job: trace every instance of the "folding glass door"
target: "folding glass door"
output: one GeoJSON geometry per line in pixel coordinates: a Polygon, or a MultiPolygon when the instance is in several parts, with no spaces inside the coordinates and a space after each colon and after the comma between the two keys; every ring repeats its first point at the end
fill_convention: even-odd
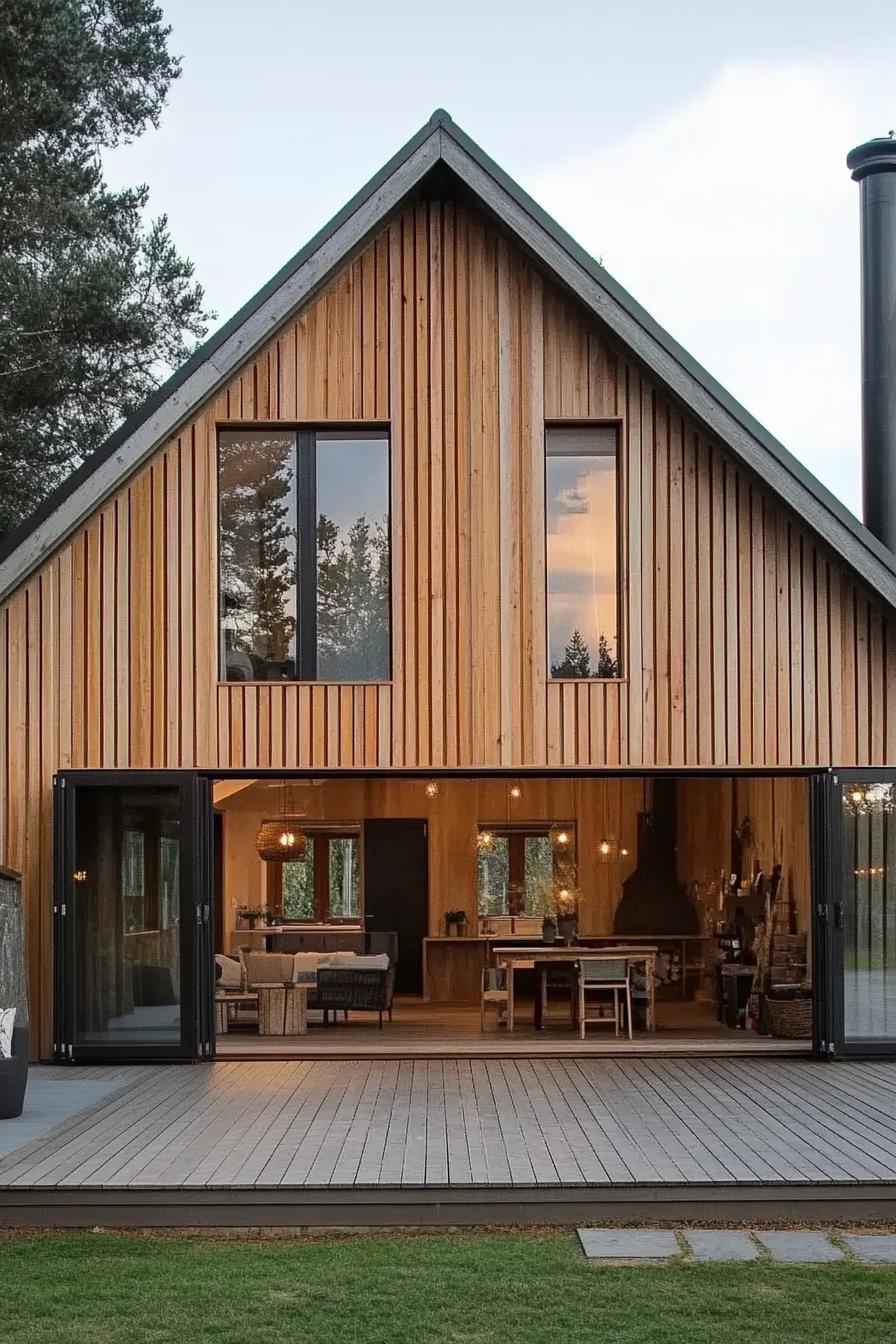
{"type": "Polygon", "coordinates": [[[870,770],[838,770],[818,783],[817,814],[823,843],[816,855],[819,896],[816,903],[820,979],[817,1030],[822,1051],[829,1055],[896,1055],[896,771],[870,770]]]}
{"type": "Polygon", "coordinates": [[[92,771],[63,773],[56,779],[55,1004],[55,1053],[58,1059],[79,1060],[201,1059],[213,1053],[212,1004],[212,895],[209,833],[211,812],[208,782],[186,772],[132,772],[92,771]]]}

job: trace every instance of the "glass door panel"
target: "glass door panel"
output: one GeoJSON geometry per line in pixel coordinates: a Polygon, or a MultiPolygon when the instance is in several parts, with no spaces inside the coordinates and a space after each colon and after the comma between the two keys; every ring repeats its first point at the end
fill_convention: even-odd
{"type": "Polygon", "coordinates": [[[839,900],[834,903],[835,972],[842,998],[840,1038],[843,1049],[859,1049],[866,1044],[896,1051],[896,782],[886,778],[864,776],[840,779],[841,824],[839,900]]]}
{"type": "Polygon", "coordinates": [[[57,788],[57,836],[63,852],[57,867],[56,933],[57,1053],[69,1059],[112,1058],[187,1058],[207,1054],[209,959],[207,931],[211,917],[211,886],[203,826],[206,796],[191,775],[175,772],[131,773],[86,772],[61,776],[57,788]]]}
{"type": "Polygon", "coordinates": [[[73,948],[76,971],[73,1044],[156,1045],[179,1046],[181,1040],[180,855],[181,806],[180,789],[163,786],[124,790],[113,787],[95,787],[78,790],[73,903],[73,948]]]}

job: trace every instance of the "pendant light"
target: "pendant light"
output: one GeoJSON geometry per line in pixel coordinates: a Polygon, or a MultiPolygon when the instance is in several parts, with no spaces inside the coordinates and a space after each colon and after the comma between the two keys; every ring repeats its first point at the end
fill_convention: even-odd
{"type": "Polygon", "coordinates": [[[305,856],[307,845],[307,838],[301,826],[302,817],[289,811],[287,786],[284,780],[282,795],[282,806],[280,814],[276,817],[263,819],[256,837],[256,848],[259,855],[264,861],[282,863],[302,860],[305,856]]]}

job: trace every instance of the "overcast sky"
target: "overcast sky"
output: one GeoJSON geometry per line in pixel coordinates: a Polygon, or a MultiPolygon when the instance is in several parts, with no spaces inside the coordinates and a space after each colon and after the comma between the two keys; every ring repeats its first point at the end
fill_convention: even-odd
{"type": "Polygon", "coordinates": [[[739,0],[612,0],[459,0],[438,4],[423,0],[314,0],[162,0],[184,68],[159,129],[108,158],[112,183],[148,182],[152,213],[166,212],[179,248],[190,256],[221,321],[267,280],[440,105],[581,242],[684,346],[855,511],[859,509],[858,191],[843,162],[853,144],[896,127],[896,6],[892,0],[739,0]]]}

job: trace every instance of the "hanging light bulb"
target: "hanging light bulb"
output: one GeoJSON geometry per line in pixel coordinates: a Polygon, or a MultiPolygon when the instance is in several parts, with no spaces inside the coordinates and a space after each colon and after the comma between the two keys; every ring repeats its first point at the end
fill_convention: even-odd
{"type": "Polygon", "coordinates": [[[489,830],[482,830],[478,832],[477,841],[478,847],[481,851],[488,852],[493,848],[494,842],[494,834],[489,830]]]}
{"type": "Polygon", "coordinates": [[[552,832],[552,837],[554,844],[560,847],[564,847],[568,845],[570,841],[570,835],[565,829],[560,829],[552,832]]]}
{"type": "Polygon", "coordinates": [[[845,808],[856,816],[891,813],[896,805],[896,795],[894,795],[894,786],[886,783],[871,783],[866,785],[856,784],[843,793],[843,801],[845,808]]]}
{"type": "Polygon", "coordinates": [[[438,783],[434,780],[430,780],[425,787],[425,793],[427,797],[431,799],[436,797],[439,792],[439,788],[438,783]]]}
{"type": "Polygon", "coordinates": [[[598,843],[598,857],[601,862],[610,863],[614,862],[618,853],[617,844],[615,838],[611,835],[607,835],[598,843]]]}
{"type": "Polygon", "coordinates": [[[509,794],[510,798],[514,800],[520,799],[522,795],[521,787],[517,784],[515,784],[510,787],[509,794]]]}

